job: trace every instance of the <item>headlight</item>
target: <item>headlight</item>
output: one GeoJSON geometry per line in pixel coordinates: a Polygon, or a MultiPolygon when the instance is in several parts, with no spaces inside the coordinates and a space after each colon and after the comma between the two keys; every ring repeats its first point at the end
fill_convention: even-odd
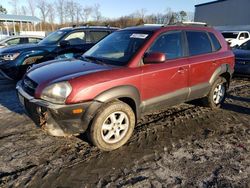
{"type": "Polygon", "coordinates": [[[2,60],[9,61],[15,60],[20,54],[21,53],[10,53],[6,54],[2,54],[1,57],[2,60]]]}
{"type": "Polygon", "coordinates": [[[41,96],[41,99],[54,103],[59,104],[64,104],[66,99],[70,94],[72,90],[72,89],[71,85],[67,82],[59,82],[61,83],[56,83],[49,86],[44,89],[41,96]]]}

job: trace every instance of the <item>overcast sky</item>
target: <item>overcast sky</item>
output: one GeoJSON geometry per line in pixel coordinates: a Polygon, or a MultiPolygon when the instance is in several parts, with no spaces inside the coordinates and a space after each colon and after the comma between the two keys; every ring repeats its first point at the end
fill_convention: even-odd
{"type": "MultiPolygon", "coordinates": [[[[100,9],[103,17],[114,18],[126,15],[128,15],[140,9],[145,9],[147,10],[146,14],[157,13],[161,13],[168,8],[170,8],[175,11],[183,10],[189,12],[194,12],[194,5],[211,1],[212,0],[75,0],[84,6],[86,5],[89,6],[96,4],[100,4],[100,9]]],[[[7,10],[9,14],[10,13],[12,8],[8,2],[10,1],[8,0],[0,0],[0,4],[4,6],[7,10]]],[[[20,7],[26,4],[26,0],[19,0],[20,7]]],[[[54,2],[57,0],[48,0],[48,2],[54,2]]],[[[34,4],[36,1],[34,0],[34,4]]]]}

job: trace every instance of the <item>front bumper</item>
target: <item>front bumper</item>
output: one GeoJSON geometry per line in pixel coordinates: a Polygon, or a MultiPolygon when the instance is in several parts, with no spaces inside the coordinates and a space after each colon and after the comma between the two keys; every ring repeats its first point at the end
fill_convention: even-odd
{"type": "Polygon", "coordinates": [[[98,109],[103,103],[96,101],[87,102],[78,104],[66,105],[61,105],[53,104],[44,100],[36,99],[28,94],[24,91],[19,82],[16,87],[18,94],[19,100],[22,105],[31,119],[39,126],[43,128],[51,134],[55,136],[60,136],[73,135],[85,132],[87,129],[91,121],[95,115],[98,109]],[[76,109],[82,109],[82,112],[76,114],[72,112],[76,109]]]}

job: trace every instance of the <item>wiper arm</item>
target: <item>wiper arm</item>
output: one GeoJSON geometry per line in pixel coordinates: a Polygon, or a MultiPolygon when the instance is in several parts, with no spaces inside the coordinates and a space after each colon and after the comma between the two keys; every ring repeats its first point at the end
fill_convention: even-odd
{"type": "Polygon", "coordinates": [[[81,56],[85,59],[87,59],[92,61],[93,62],[97,62],[99,64],[105,65],[106,63],[102,60],[98,58],[91,56],[81,56]]]}

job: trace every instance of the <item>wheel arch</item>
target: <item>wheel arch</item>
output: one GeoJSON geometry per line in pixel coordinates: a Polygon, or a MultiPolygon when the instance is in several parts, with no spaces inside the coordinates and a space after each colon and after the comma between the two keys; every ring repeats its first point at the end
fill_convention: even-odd
{"type": "Polygon", "coordinates": [[[229,64],[222,64],[221,66],[217,68],[211,77],[209,81],[210,85],[212,85],[218,78],[219,77],[224,77],[227,81],[229,85],[232,76],[233,70],[231,69],[229,64]]]}
{"type": "Polygon", "coordinates": [[[119,86],[115,87],[103,92],[96,97],[95,98],[94,100],[97,101],[104,103],[106,103],[110,102],[114,100],[119,100],[129,105],[133,110],[137,118],[140,118],[141,114],[140,109],[141,99],[140,94],[137,88],[133,86],[129,85],[125,85],[123,86],[119,86]]]}

